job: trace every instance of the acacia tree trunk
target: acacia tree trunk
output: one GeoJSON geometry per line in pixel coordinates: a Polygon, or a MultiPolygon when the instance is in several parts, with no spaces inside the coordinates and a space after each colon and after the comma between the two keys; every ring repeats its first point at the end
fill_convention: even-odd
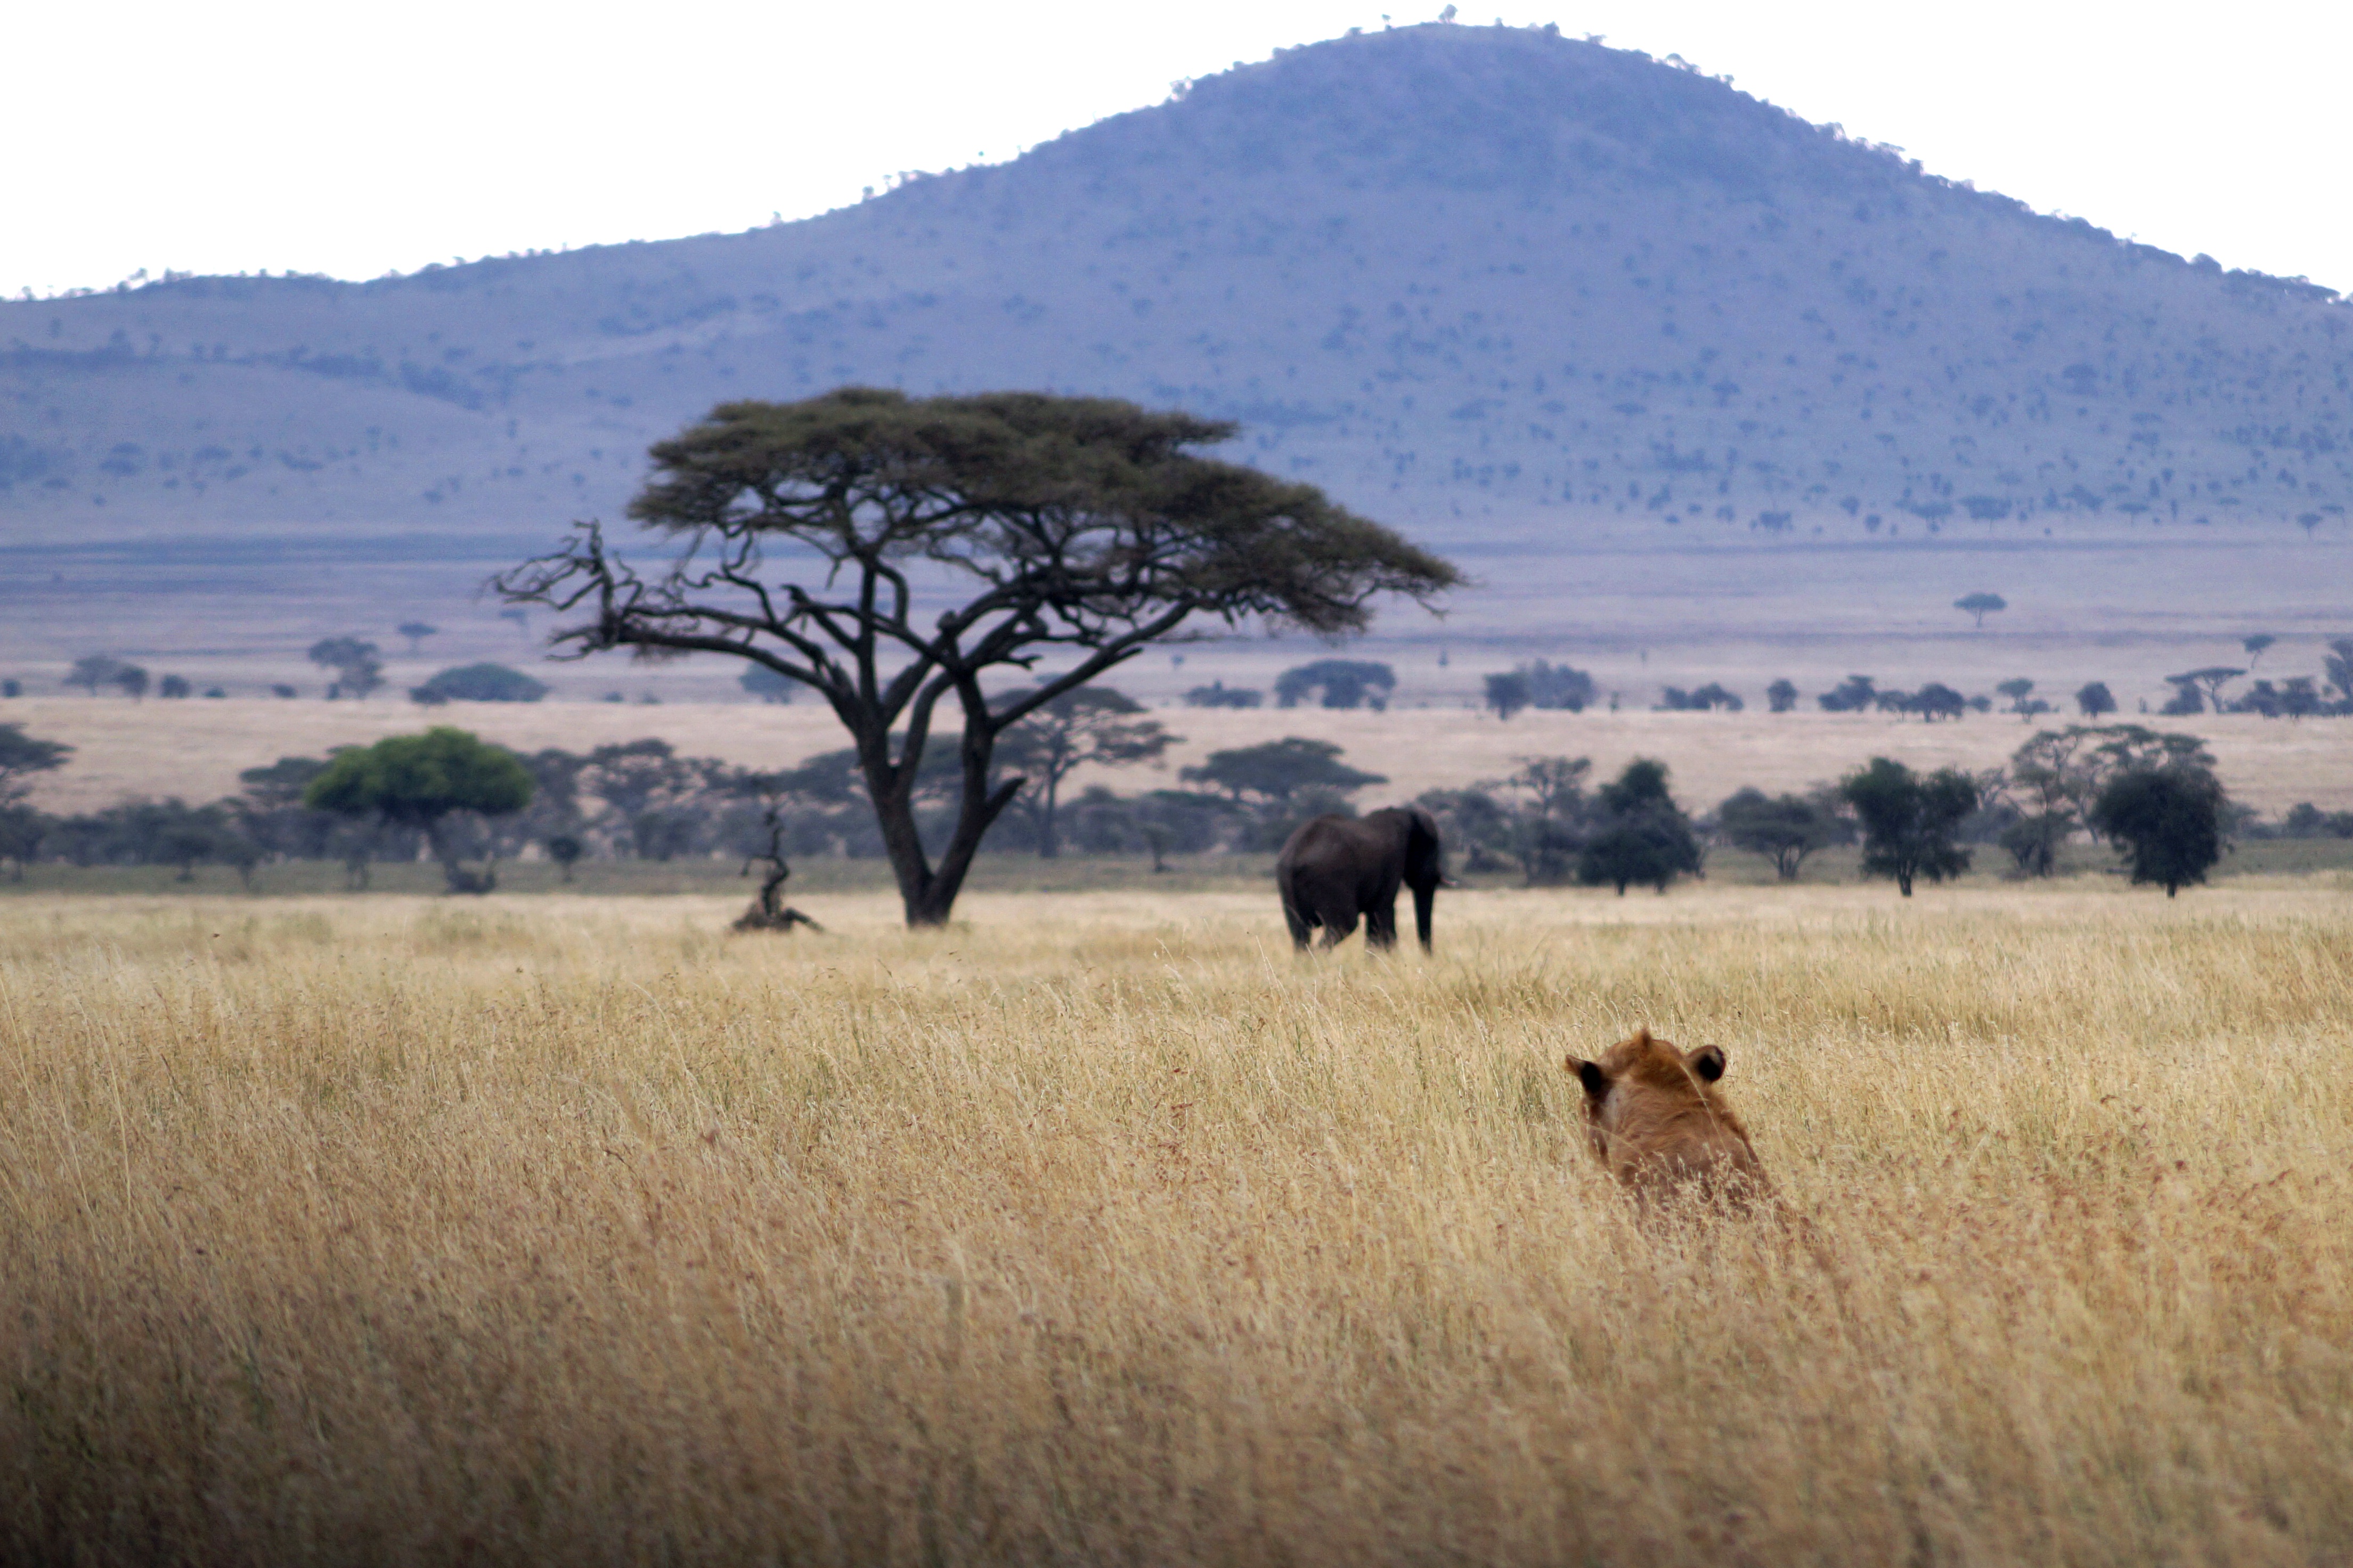
{"type": "Polygon", "coordinates": [[[896,763],[890,757],[889,735],[868,730],[859,735],[859,750],[883,841],[902,896],[904,917],[910,927],[945,925],[982,837],[1027,782],[1016,777],[990,790],[987,778],[995,738],[983,720],[976,722],[968,715],[961,747],[963,779],[955,826],[935,867],[923,845],[914,813],[913,789],[925,736],[913,731],[896,763]]]}
{"type": "Polygon", "coordinates": [[[483,896],[495,889],[495,856],[487,861],[484,869],[479,874],[466,869],[455,846],[445,835],[443,819],[436,816],[425,826],[429,851],[444,869],[448,893],[483,896]]]}
{"type": "Polygon", "coordinates": [[[1059,843],[1057,834],[1057,816],[1059,775],[1050,769],[1044,781],[1043,787],[1039,853],[1041,858],[1051,858],[1059,857],[1059,843]]]}

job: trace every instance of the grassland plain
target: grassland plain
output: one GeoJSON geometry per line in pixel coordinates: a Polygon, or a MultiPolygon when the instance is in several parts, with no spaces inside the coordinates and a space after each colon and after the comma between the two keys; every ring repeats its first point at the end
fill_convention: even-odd
{"type": "Polygon", "coordinates": [[[972,895],[956,929],[905,933],[886,894],[828,900],[827,937],[725,938],[733,899],[22,899],[0,908],[0,1561],[103,1563],[2321,1563],[2353,1538],[2352,921],[2341,879],[2277,878],[2166,900],[2094,879],[2016,890],[1710,887],[1662,899],[1493,890],[1445,900],[1438,957],[1292,956],[1263,893],[972,895]],[[1756,1221],[1644,1223],[1591,1168],[1560,1057],[1641,1024],[1730,1051],[1729,1086],[1806,1234],[1756,1221]]]}
{"type": "MultiPolygon", "coordinates": [[[[1505,722],[1471,707],[1345,710],[1307,707],[1240,711],[1168,708],[1155,714],[1181,738],[1164,769],[1080,770],[1066,787],[1066,797],[1096,782],[1124,792],[1177,786],[1179,770],[1215,751],[1299,734],[1343,745],[1348,762],[1390,779],[1362,795],[1366,805],[1503,776],[1526,755],[1588,756],[1604,779],[1638,755],[1668,761],[1677,794],[1692,810],[1707,809],[1742,785],[1798,791],[1887,754],[1918,767],[1995,768],[2037,731],[2013,715],[1990,714],[1934,724],[1883,714],[1526,711],[1505,722]]],[[[659,736],[684,752],[751,767],[783,767],[849,743],[832,711],[817,704],[452,704],[425,710],[405,701],[175,701],[39,698],[0,704],[0,720],[78,748],[68,766],[37,778],[33,803],[52,811],[99,809],[132,794],[203,801],[236,792],[239,770],[447,722],[524,752],[555,745],[582,752],[600,744],[659,736]]],[[[2307,799],[2330,810],[2353,808],[2353,721],[2211,714],[2182,720],[2122,717],[2206,738],[2232,796],[2273,815],[2307,799]]],[[[2055,714],[2038,721],[2044,729],[2075,721],[2055,714]]]]}

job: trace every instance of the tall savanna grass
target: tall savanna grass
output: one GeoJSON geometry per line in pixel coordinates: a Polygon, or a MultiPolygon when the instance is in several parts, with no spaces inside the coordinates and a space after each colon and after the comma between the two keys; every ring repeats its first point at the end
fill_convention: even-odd
{"type": "Polygon", "coordinates": [[[1704,889],[1666,898],[1490,893],[1441,900],[1440,954],[1292,956],[1269,895],[975,897],[964,929],[908,935],[879,896],[829,905],[825,937],[723,937],[734,903],[692,900],[12,900],[0,921],[0,1560],[83,1563],[2320,1563],[2353,1542],[2352,904],[2327,888],[2242,885],[2167,900],[2075,883],[2038,890],[1704,889]],[[1799,1222],[1640,1215],[1591,1167],[1561,1061],[1641,1025],[1729,1051],[1728,1089],[1799,1222]]]}

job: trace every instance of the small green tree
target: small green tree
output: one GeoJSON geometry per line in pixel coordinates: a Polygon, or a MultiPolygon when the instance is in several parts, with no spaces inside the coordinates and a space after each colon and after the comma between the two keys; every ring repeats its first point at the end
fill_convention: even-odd
{"type": "Polygon", "coordinates": [[[488,893],[496,886],[494,862],[477,874],[464,868],[458,842],[448,831],[451,815],[466,811],[491,817],[522,810],[530,801],[533,788],[531,772],[512,753],[451,727],[438,727],[419,735],[389,737],[365,748],[353,748],[337,754],[303,792],[304,805],[353,818],[373,817],[377,823],[421,829],[445,873],[450,892],[488,893]]]}
{"type": "Polygon", "coordinates": [[[1970,855],[1953,841],[1962,823],[1978,805],[1978,786],[1967,773],[1948,767],[1922,778],[1900,763],[1882,757],[1844,779],[1840,793],[1860,821],[1863,843],[1862,868],[1865,875],[1893,877],[1904,897],[1910,898],[1916,877],[1938,882],[1968,869],[1970,855]]]}
{"type": "Polygon", "coordinates": [[[1578,855],[1583,847],[1587,807],[1583,785],[1590,769],[1589,759],[1556,756],[1518,756],[1514,772],[1493,786],[1525,794],[1529,802],[1502,826],[1504,838],[1530,886],[1559,884],[1576,873],[1578,855]]]}
{"type": "Polygon", "coordinates": [[[412,620],[403,623],[396,628],[398,634],[408,641],[408,655],[415,657],[420,653],[421,643],[424,638],[438,635],[438,627],[420,620],[412,620]]]}
{"type": "Polygon", "coordinates": [[[1745,787],[1723,802],[1716,813],[1717,830],[1731,846],[1772,859],[1779,880],[1797,881],[1804,859],[1814,851],[1847,840],[1851,831],[1831,799],[1786,794],[1771,798],[1755,787],[1745,787]]]}
{"type": "Polygon", "coordinates": [[[2006,610],[2008,606],[2005,599],[1999,594],[1978,592],[1967,595],[1954,602],[1954,607],[1973,616],[1977,628],[1981,629],[1987,615],[2006,610]]]}
{"type": "Polygon", "coordinates": [[[1040,858],[1054,858],[1059,855],[1058,816],[1060,788],[1069,774],[1080,766],[1122,767],[1158,762],[1180,737],[1170,734],[1157,721],[1145,716],[1145,706],[1113,688],[1090,686],[1074,689],[1054,698],[1004,731],[998,742],[1000,765],[1022,772],[1030,782],[1025,795],[1032,801],[1040,858]]]}
{"type": "Polygon", "coordinates": [[[116,668],[111,679],[112,684],[135,701],[142,700],[149,687],[149,673],[144,668],[132,664],[122,664],[116,668]]]}
{"type": "Polygon", "coordinates": [[[1700,873],[1704,864],[1703,852],[1688,818],[1673,800],[1667,785],[1669,770],[1662,762],[1635,758],[1614,782],[1602,785],[1598,794],[1603,819],[1579,852],[1578,879],[1588,886],[1613,885],[1620,897],[1635,881],[1651,885],[1662,895],[1677,875],[1700,873]]]}
{"type": "Polygon", "coordinates": [[[1999,683],[1995,688],[1996,692],[2010,701],[2010,711],[2024,716],[2031,715],[2029,702],[2036,684],[2031,679],[2014,678],[1999,683]]]}
{"type": "Polygon", "coordinates": [[[581,839],[572,834],[557,834],[546,839],[543,846],[548,856],[559,868],[561,881],[568,885],[574,879],[574,866],[583,856],[586,848],[581,839]]]}
{"type": "Polygon", "coordinates": [[[1766,692],[1769,712],[1785,713],[1794,710],[1799,695],[1799,689],[1793,682],[1785,678],[1778,679],[1768,686],[1766,692]]]}
{"type": "Polygon", "coordinates": [[[2073,699],[2083,717],[2096,718],[2116,711],[2118,705],[2110,689],[2104,682],[2091,681],[2077,689],[2073,699]]]}
{"type": "Polygon", "coordinates": [[[2170,899],[2181,885],[2201,883],[2221,855],[2226,795],[2220,782],[2209,769],[2190,763],[2176,762],[2163,766],[2134,766],[2116,774],[2104,785],[2089,814],[2089,825],[2126,857],[2133,884],[2162,884],[2170,899]]]}
{"type": "Polygon", "coordinates": [[[2242,638],[2242,649],[2249,658],[2251,669],[2258,663],[2263,654],[2277,643],[2278,639],[2274,634],[2259,633],[2242,638]]]}

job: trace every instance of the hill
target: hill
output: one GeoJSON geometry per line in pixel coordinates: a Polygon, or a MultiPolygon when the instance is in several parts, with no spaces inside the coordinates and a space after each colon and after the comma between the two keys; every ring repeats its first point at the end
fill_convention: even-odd
{"type": "MultiPolygon", "coordinates": [[[[2353,312],[2324,289],[2180,258],[1926,174],[1895,152],[1811,124],[1677,64],[1532,30],[1430,26],[1320,42],[1189,85],[1166,101],[1069,134],[1008,164],[913,178],[851,209],[746,233],[486,260],[354,285],[311,278],[185,278],[74,298],[0,304],[0,516],[25,570],[168,535],[181,553],[266,583],[280,558],[463,577],[575,515],[615,512],[640,476],[644,447],[723,398],[796,396],[849,381],[949,391],[1015,384],[1108,393],[1238,418],[1243,458],[1312,481],[1443,548],[1546,558],[1600,547],[1675,552],[1771,540],[1879,547],[1890,540],[2339,535],[2353,491],[2353,312]]],[[[729,149],[752,180],[767,150],[729,149]]]]}

